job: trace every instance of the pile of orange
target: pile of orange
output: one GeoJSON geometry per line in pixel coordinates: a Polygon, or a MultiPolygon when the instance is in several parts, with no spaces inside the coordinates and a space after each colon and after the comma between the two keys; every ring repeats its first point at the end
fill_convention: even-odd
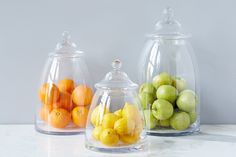
{"type": "Polygon", "coordinates": [[[49,123],[52,127],[59,128],[64,128],[66,127],[73,122],[75,126],[83,128],[85,128],[88,113],[88,109],[93,97],[93,92],[91,88],[85,85],[77,85],[77,87],[72,79],[66,79],[68,78],[61,80],[60,80],[57,85],[52,83],[46,83],[42,85],[39,91],[39,98],[42,103],[42,106],[39,112],[40,118],[47,123],[49,123]]]}

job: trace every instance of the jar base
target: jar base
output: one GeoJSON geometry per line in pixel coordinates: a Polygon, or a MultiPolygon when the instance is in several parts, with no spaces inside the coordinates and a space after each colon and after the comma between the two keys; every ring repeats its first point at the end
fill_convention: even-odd
{"type": "Polygon", "coordinates": [[[147,147],[146,140],[142,141],[144,142],[140,142],[137,144],[127,146],[117,147],[97,147],[92,145],[92,144],[87,143],[86,142],[85,147],[88,149],[92,151],[100,152],[109,153],[128,153],[132,152],[145,151],[147,150],[147,147]]]}
{"type": "Polygon", "coordinates": [[[73,135],[82,134],[84,133],[84,129],[79,128],[73,129],[70,128],[66,129],[55,129],[51,127],[50,128],[46,126],[35,126],[35,130],[40,133],[51,135],[73,135]]]}
{"type": "Polygon", "coordinates": [[[145,145],[140,145],[135,147],[119,148],[112,148],[114,147],[110,148],[100,148],[88,145],[86,145],[86,148],[93,151],[99,152],[114,153],[128,153],[132,152],[143,151],[147,149],[145,145]]]}
{"type": "Polygon", "coordinates": [[[181,131],[170,129],[165,128],[165,129],[163,128],[159,129],[159,128],[155,130],[147,130],[147,135],[156,136],[164,136],[168,137],[179,136],[185,136],[194,134],[198,134],[200,132],[200,128],[199,127],[197,128],[190,128],[186,130],[181,131]]]}

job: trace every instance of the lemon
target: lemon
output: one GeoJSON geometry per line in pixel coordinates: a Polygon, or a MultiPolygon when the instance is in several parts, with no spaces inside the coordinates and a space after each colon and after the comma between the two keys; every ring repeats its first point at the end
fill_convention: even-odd
{"type": "Polygon", "coordinates": [[[95,127],[101,125],[104,114],[109,112],[109,111],[106,107],[106,105],[103,105],[102,104],[98,105],[92,112],[91,117],[91,122],[95,127]]]}
{"type": "Polygon", "coordinates": [[[119,140],[119,136],[116,134],[115,130],[114,130],[110,128],[106,128],[108,129],[103,129],[103,131],[101,133],[99,138],[101,142],[105,145],[109,146],[113,146],[117,144],[119,140]]]}
{"type": "Polygon", "coordinates": [[[106,113],[103,117],[102,123],[102,127],[105,129],[106,128],[113,128],[114,127],[114,123],[119,119],[119,117],[113,113],[106,113]]]}
{"type": "Polygon", "coordinates": [[[143,130],[143,125],[140,125],[135,127],[134,134],[136,134],[140,135],[143,130]]]}
{"type": "Polygon", "coordinates": [[[117,120],[114,125],[114,128],[116,132],[120,135],[132,134],[134,131],[135,127],[135,123],[132,119],[122,118],[118,120],[117,120]]]}
{"type": "Polygon", "coordinates": [[[135,134],[131,135],[122,135],[120,136],[120,140],[124,143],[128,144],[132,144],[136,143],[139,139],[139,135],[135,134]]]}
{"type": "Polygon", "coordinates": [[[120,109],[114,112],[114,114],[118,116],[120,118],[122,118],[122,109],[120,109]]]}
{"type": "Polygon", "coordinates": [[[126,103],[125,104],[122,111],[122,117],[129,119],[130,119],[134,120],[136,124],[140,122],[141,118],[141,115],[140,115],[138,107],[132,104],[126,103]]]}
{"type": "Polygon", "coordinates": [[[99,126],[95,127],[92,133],[92,136],[97,140],[99,140],[99,137],[103,129],[102,130],[102,126],[99,126]]]}
{"type": "Polygon", "coordinates": [[[143,119],[140,117],[138,118],[137,118],[135,126],[135,130],[140,131],[142,131],[144,127],[144,123],[145,123],[143,119]]]}

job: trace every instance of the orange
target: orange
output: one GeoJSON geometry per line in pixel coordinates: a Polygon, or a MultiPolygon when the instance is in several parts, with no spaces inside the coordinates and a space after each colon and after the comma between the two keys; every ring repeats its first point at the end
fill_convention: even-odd
{"type": "Polygon", "coordinates": [[[60,98],[58,102],[53,103],[53,108],[62,108],[68,110],[66,111],[71,111],[73,109],[73,105],[72,100],[70,93],[66,92],[61,92],[60,94],[60,98]]]}
{"type": "Polygon", "coordinates": [[[50,118],[49,120],[51,125],[56,128],[64,128],[69,124],[71,120],[71,116],[69,112],[67,110],[60,108],[55,108],[57,109],[53,109],[50,114],[50,118]]]}
{"type": "Polygon", "coordinates": [[[61,92],[65,92],[72,93],[73,89],[74,91],[74,85],[75,87],[74,82],[74,81],[70,79],[66,79],[68,78],[61,80],[60,80],[58,84],[58,87],[61,92]]]}
{"type": "Polygon", "coordinates": [[[50,105],[50,107],[48,106],[44,106],[40,109],[40,113],[39,113],[41,120],[46,121],[44,122],[48,122],[49,116],[50,113],[52,109],[50,105]]]}
{"type": "Polygon", "coordinates": [[[72,119],[75,125],[76,125],[82,128],[85,128],[88,114],[88,110],[87,107],[79,106],[75,107],[72,111],[72,119]]]}
{"type": "Polygon", "coordinates": [[[39,93],[39,97],[42,103],[44,103],[46,105],[51,105],[59,99],[60,95],[59,89],[58,89],[56,85],[51,83],[49,84],[50,83],[46,83],[40,88],[39,93]]]}
{"type": "Polygon", "coordinates": [[[92,89],[84,85],[80,85],[78,86],[73,90],[72,95],[72,99],[75,104],[81,106],[85,106],[90,104],[92,100],[93,94],[92,89]]]}

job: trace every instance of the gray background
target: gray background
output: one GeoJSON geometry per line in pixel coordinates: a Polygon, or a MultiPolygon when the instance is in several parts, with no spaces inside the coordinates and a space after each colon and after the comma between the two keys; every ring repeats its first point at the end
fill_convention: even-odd
{"type": "Polygon", "coordinates": [[[235,86],[236,78],[236,55],[235,51],[236,31],[236,1],[232,0],[171,0],[96,0],[92,1],[88,0],[83,0],[72,1],[68,0],[60,1],[34,1],[30,0],[12,1],[0,1],[0,100],[0,123],[32,123],[34,118],[34,110],[37,100],[37,89],[44,64],[48,53],[54,49],[56,43],[60,38],[61,33],[65,30],[70,31],[73,39],[78,45],[80,49],[86,52],[87,63],[95,82],[101,80],[107,71],[111,69],[110,65],[113,59],[120,58],[123,62],[123,68],[130,76],[134,81],[138,80],[138,59],[145,41],[145,34],[152,31],[155,23],[159,18],[164,7],[171,6],[174,10],[177,18],[188,32],[192,33],[193,37],[191,40],[199,66],[201,87],[201,117],[202,123],[236,123],[236,90],[235,86]]]}

